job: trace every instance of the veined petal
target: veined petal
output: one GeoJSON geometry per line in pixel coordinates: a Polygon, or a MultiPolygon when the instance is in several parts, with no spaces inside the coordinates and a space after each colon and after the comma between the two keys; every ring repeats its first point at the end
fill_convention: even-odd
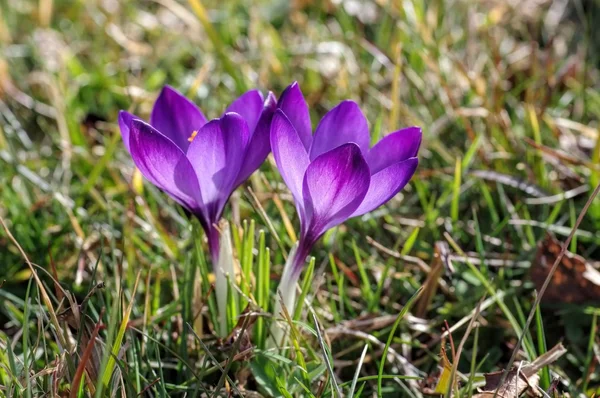
{"type": "Polygon", "coordinates": [[[307,152],[309,151],[312,141],[312,132],[310,116],[307,104],[297,82],[294,82],[283,91],[278,102],[278,106],[285,114],[297,132],[307,152]]]}
{"type": "Polygon", "coordinates": [[[190,143],[189,139],[192,137],[194,131],[199,131],[201,127],[207,123],[207,120],[199,108],[182,94],[169,86],[165,86],[162,90],[155,103],[150,118],[150,124],[164,135],[169,138],[184,152],[186,152],[190,143]]]}
{"type": "Polygon", "coordinates": [[[409,182],[413,175],[418,164],[418,159],[414,157],[392,165],[372,175],[369,188],[365,197],[360,205],[354,212],[351,217],[359,216],[373,210],[387,202],[399,192],[409,182]]]}
{"type": "Polygon", "coordinates": [[[122,110],[119,111],[118,122],[120,129],[124,145],[128,152],[130,152],[130,142],[129,144],[131,125],[133,120],[142,120],[142,119],[126,111],[122,110]]]}
{"type": "Polygon", "coordinates": [[[225,113],[232,112],[239,114],[246,122],[251,136],[256,127],[263,110],[263,97],[259,90],[250,90],[239,97],[228,107],[225,113]]]}
{"type": "Polygon", "coordinates": [[[311,161],[320,155],[344,144],[351,142],[357,144],[363,154],[366,155],[369,149],[370,139],[368,125],[367,121],[362,112],[356,103],[352,101],[347,100],[342,102],[334,108],[329,111],[322,119],[316,128],[312,145],[310,149],[310,157],[311,161]]]}
{"type": "Polygon", "coordinates": [[[204,204],[206,205],[209,222],[217,222],[225,204],[234,189],[233,185],[240,170],[247,144],[249,134],[247,124],[241,116],[235,113],[226,113],[222,118],[212,120],[202,127],[188,148],[187,157],[197,174],[204,204]]]}
{"type": "Polygon", "coordinates": [[[372,175],[387,167],[394,164],[416,156],[420,147],[422,136],[421,128],[417,127],[408,127],[395,132],[388,135],[381,140],[370,150],[366,156],[367,164],[368,162],[372,175]]]}
{"type": "Polygon", "coordinates": [[[170,139],[143,121],[134,118],[130,125],[130,133],[129,142],[131,155],[135,164],[147,180],[166,192],[177,201],[195,213],[199,212],[202,202],[197,178],[192,166],[181,149],[174,144],[170,139]]]}
{"type": "Polygon", "coordinates": [[[347,143],[323,154],[310,163],[306,171],[303,183],[303,193],[307,224],[302,233],[312,239],[321,235],[330,228],[343,222],[355,211],[365,197],[369,186],[370,174],[369,168],[361,153],[360,149],[355,143],[347,143]]]}
{"type": "Polygon", "coordinates": [[[270,128],[277,102],[273,93],[269,92],[265,101],[261,116],[250,139],[242,165],[234,186],[238,186],[244,182],[255,170],[259,168],[266,158],[271,149],[270,142],[270,128]]]}
{"type": "Polygon", "coordinates": [[[305,172],[309,164],[308,154],[296,129],[281,109],[275,112],[272,120],[270,134],[271,147],[279,171],[284,181],[290,190],[300,211],[302,208],[302,186],[305,172]]]}

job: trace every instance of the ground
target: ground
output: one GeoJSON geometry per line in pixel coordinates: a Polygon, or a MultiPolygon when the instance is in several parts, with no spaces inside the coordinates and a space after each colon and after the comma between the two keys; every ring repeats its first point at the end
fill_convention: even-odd
{"type": "Polygon", "coordinates": [[[484,374],[536,359],[561,342],[567,352],[539,371],[539,389],[574,396],[599,395],[598,283],[587,279],[599,257],[600,200],[588,202],[600,180],[598,33],[598,2],[572,0],[449,0],[215,1],[211,0],[99,1],[8,0],[0,8],[0,218],[0,396],[118,396],[222,396],[240,394],[270,396],[366,396],[418,396],[437,387],[437,395],[471,396],[484,386],[484,374]],[[410,184],[386,205],[328,232],[312,251],[315,261],[300,278],[305,304],[289,316],[295,320],[289,350],[277,349],[264,340],[273,320],[276,287],[284,261],[299,229],[295,207],[271,157],[233,196],[224,216],[232,225],[235,255],[245,273],[234,282],[242,294],[229,301],[228,325],[240,321],[232,336],[217,336],[210,268],[202,230],[176,203],[141,177],[122,143],[116,119],[121,108],[147,118],[157,94],[166,83],[187,94],[209,118],[218,117],[228,103],[250,87],[276,93],[298,80],[309,103],[313,125],[342,99],[357,100],[369,121],[373,142],[402,127],[417,125],[424,131],[418,169],[410,184]],[[537,307],[535,299],[564,242],[572,253],[564,256],[537,307]],[[253,318],[237,317],[248,304],[253,318]],[[246,330],[244,319],[259,319],[246,330]]]}

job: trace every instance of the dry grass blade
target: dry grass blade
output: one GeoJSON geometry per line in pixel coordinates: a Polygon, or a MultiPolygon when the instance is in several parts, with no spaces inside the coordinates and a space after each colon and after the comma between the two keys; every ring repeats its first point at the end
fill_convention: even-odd
{"type": "MultiPolygon", "coordinates": [[[[80,362],[76,370],[73,380],[71,384],[70,398],[76,398],[78,395],[78,391],[83,375],[88,363],[92,356],[97,336],[102,325],[102,320],[104,313],[104,308],[102,308],[99,317],[98,321],[92,332],[87,345],[81,357],[80,362]]],[[[89,386],[92,386],[91,382],[89,386]]]]}
{"type": "MultiPolygon", "coordinates": [[[[428,394],[472,397],[484,385],[483,374],[497,372],[488,397],[492,398],[519,338],[520,347],[505,384],[541,394],[560,376],[560,390],[572,396],[589,395],[599,387],[596,299],[599,295],[600,203],[597,197],[569,244],[574,256],[566,252],[546,289],[525,337],[521,337],[530,310],[576,220],[600,179],[600,131],[596,122],[600,109],[600,65],[597,61],[600,2],[579,0],[332,1],[224,2],[201,0],[105,0],[69,8],[55,0],[8,1],[0,10],[0,110],[0,213],[14,238],[0,234],[0,314],[0,396],[269,396],[333,398],[342,395],[420,398],[428,394]],[[417,170],[404,190],[373,211],[345,222],[323,235],[306,256],[296,307],[278,311],[280,272],[307,221],[285,174],[271,155],[261,158],[270,141],[271,98],[264,104],[268,92],[303,138],[320,141],[321,120],[345,100],[341,114],[360,117],[361,130],[335,136],[343,140],[358,141],[370,171],[379,160],[374,148],[391,157],[405,140],[397,138],[404,129],[422,128],[417,170]],[[231,111],[239,114],[248,124],[247,147],[235,160],[257,168],[228,198],[222,216],[230,222],[239,271],[227,281],[231,293],[225,307],[217,311],[213,267],[197,212],[182,209],[180,200],[153,183],[123,139],[132,113],[187,149],[192,116],[160,92],[166,84],[176,89],[209,120],[231,111]],[[539,372],[539,385],[522,375],[528,364],[566,338],[570,352],[539,372]],[[535,257],[536,247],[550,230],[560,242],[535,257]],[[401,321],[397,314],[420,286],[425,289],[401,321]],[[280,348],[273,331],[279,326],[289,334],[280,348]],[[296,80],[304,98],[284,88],[296,80]],[[169,110],[168,124],[160,122],[160,109],[169,110]],[[102,327],[91,341],[103,307],[102,327]],[[217,334],[221,318],[230,329],[217,334]],[[313,312],[319,323],[320,338],[314,329],[313,312]],[[134,292],[138,270],[144,272],[134,292]],[[241,313],[251,303],[251,313],[241,313]]],[[[169,164],[156,160],[154,170],[172,177],[169,164]]],[[[177,162],[177,191],[189,188],[178,179],[182,166],[177,162]]],[[[161,154],[171,153],[167,144],[154,147],[161,154]]],[[[501,395],[515,398],[516,392],[507,388],[501,395]]],[[[342,128],[347,116],[333,123],[342,128]]],[[[308,147],[309,163],[317,159],[308,147]]]]}
{"type": "MultiPolygon", "coordinates": [[[[437,336],[428,343],[426,347],[430,348],[432,347],[448,336],[449,334],[454,332],[464,325],[466,323],[471,321],[475,316],[478,310],[476,307],[468,315],[464,317],[458,322],[453,325],[449,330],[445,330],[441,335],[437,336]]],[[[495,295],[490,297],[482,302],[479,311],[484,310],[499,301],[503,300],[507,293],[503,291],[498,291],[495,295]]]]}
{"type": "Polygon", "coordinates": [[[348,395],[349,398],[353,397],[357,381],[365,358],[368,348],[368,344],[365,344],[365,345],[361,354],[355,373],[348,395]]]}
{"type": "MultiPolygon", "coordinates": [[[[368,243],[377,249],[386,254],[392,257],[397,258],[410,263],[416,264],[421,270],[423,272],[429,275],[432,271],[428,264],[425,263],[421,258],[413,256],[407,255],[402,254],[397,251],[389,249],[369,236],[366,237],[368,243]]],[[[438,277],[437,281],[440,289],[443,293],[447,295],[451,294],[451,290],[449,289],[448,285],[444,279],[438,277]]]]}
{"type": "Polygon", "coordinates": [[[523,201],[527,204],[534,205],[539,205],[556,203],[561,201],[570,199],[580,195],[586,192],[590,189],[588,185],[583,185],[561,193],[544,197],[534,198],[527,198],[523,201]]]}
{"type": "MultiPolygon", "coordinates": [[[[249,337],[246,338],[242,337],[238,337],[233,342],[230,355],[227,359],[225,367],[217,384],[215,390],[215,397],[218,396],[218,393],[225,384],[228,378],[228,374],[233,363],[238,360],[246,359],[251,352],[252,346],[249,342],[249,337]],[[247,346],[240,352],[241,345],[243,341],[247,346]],[[241,353],[241,356],[237,355],[241,353]]],[[[244,316],[239,319],[237,327],[241,328],[236,332],[241,336],[245,336],[247,328],[255,322],[256,317],[244,316]]],[[[187,327],[190,327],[189,323],[187,327]]],[[[235,329],[233,333],[237,331],[235,329]]]]}
{"type": "Polygon", "coordinates": [[[457,350],[456,355],[453,359],[453,363],[450,377],[451,383],[448,387],[446,394],[446,396],[450,397],[452,393],[452,389],[456,387],[455,379],[461,354],[468,337],[469,336],[480,313],[482,304],[485,300],[485,296],[483,296],[478,303],[475,309],[475,312],[468,325],[464,335],[460,342],[457,350]]]}
{"type": "Polygon", "coordinates": [[[48,251],[48,252],[50,260],[51,269],[54,280],[55,292],[57,299],[59,302],[63,300],[64,296],[64,294],[60,285],[57,271],[56,265],[53,259],[51,251],[49,246],[48,251]]]}
{"type": "Polygon", "coordinates": [[[329,372],[333,388],[337,397],[343,397],[339,386],[337,382],[333,367],[329,357],[327,349],[320,330],[320,326],[316,317],[315,313],[313,311],[312,315],[315,326],[315,330],[317,334],[317,339],[319,343],[327,368],[329,372]]]}
{"type": "Polygon", "coordinates": [[[482,179],[492,181],[518,189],[534,197],[545,197],[549,195],[536,185],[527,182],[513,176],[493,171],[485,170],[476,170],[470,173],[472,175],[482,179]]]}
{"type": "Polygon", "coordinates": [[[42,296],[42,299],[48,310],[52,323],[56,329],[56,334],[61,345],[70,351],[70,344],[61,332],[61,327],[55,311],[53,307],[52,302],[46,290],[33,265],[24,251],[12,234],[6,224],[4,219],[0,215],[0,221],[7,235],[16,247],[30,269],[42,296]]]}
{"type": "Polygon", "coordinates": [[[427,276],[424,286],[423,292],[416,306],[415,312],[415,316],[422,318],[426,313],[428,308],[436,293],[440,278],[444,272],[445,259],[447,261],[449,254],[449,248],[447,242],[440,241],[435,243],[434,250],[434,256],[433,263],[431,267],[431,271],[427,276]]]}
{"type": "MultiPolygon", "coordinates": [[[[383,350],[385,348],[385,344],[376,337],[371,334],[358,330],[353,330],[343,327],[338,326],[326,330],[327,336],[333,339],[344,336],[348,336],[367,341],[383,350]]],[[[402,369],[403,373],[408,376],[418,378],[419,372],[417,368],[407,359],[399,353],[392,347],[388,347],[388,353],[402,369]]],[[[397,315],[394,320],[397,318],[397,315]]]]}

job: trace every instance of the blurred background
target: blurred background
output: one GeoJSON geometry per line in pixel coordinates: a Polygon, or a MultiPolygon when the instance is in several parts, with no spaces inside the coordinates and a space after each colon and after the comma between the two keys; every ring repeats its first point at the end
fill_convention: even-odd
{"type": "MultiPolygon", "coordinates": [[[[313,303],[325,327],[352,327],[357,319],[396,314],[420,285],[428,288],[410,319],[403,321],[392,345],[425,377],[437,373],[444,320],[452,327],[471,313],[483,296],[494,297],[483,310],[477,340],[468,339],[458,371],[483,373],[505,367],[546,271],[534,272],[550,243],[547,232],[564,241],[600,179],[599,0],[330,0],[326,1],[98,0],[89,1],[1,0],[0,7],[0,215],[49,288],[52,274],[81,302],[100,279],[107,286],[89,299],[97,321],[100,306],[110,307],[120,288],[135,303],[131,319],[152,319],[147,326],[164,345],[149,353],[136,352],[143,380],[154,381],[155,361],[166,363],[163,378],[147,391],[184,392],[186,373],[176,374],[177,357],[163,347],[175,347],[181,285],[194,238],[184,213],[153,186],[143,183],[123,146],[116,121],[120,108],[147,118],[161,86],[169,84],[189,96],[209,118],[218,117],[232,100],[251,87],[278,94],[293,81],[298,81],[308,101],[314,126],[323,114],[345,98],[357,101],[368,119],[374,140],[403,127],[421,125],[424,135],[419,168],[410,185],[388,205],[327,235],[318,249],[313,303]],[[449,251],[440,273],[434,273],[436,247],[443,243],[449,251]],[[138,269],[143,271],[137,298],[130,296],[138,269]]],[[[526,341],[523,357],[531,358],[562,340],[569,352],[552,368],[561,378],[560,389],[573,395],[597,393],[600,380],[597,370],[600,348],[596,326],[600,285],[582,279],[581,272],[564,273],[565,284],[553,284],[526,341]]],[[[22,380],[23,366],[35,373],[47,368],[59,352],[51,342],[42,347],[44,311],[26,306],[36,284],[16,245],[3,230],[0,238],[0,347],[10,345],[22,363],[0,371],[0,378],[22,380]],[[36,344],[29,359],[22,354],[36,344]]],[[[285,227],[286,216],[297,227],[293,204],[270,158],[248,183],[257,197],[240,188],[226,216],[239,225],[252,218],[260,229],[278,231],[283,243],[267,232],[274,287],[284,260],[280,247],[293,243],[285,227]]],[[[594,200],[569,248],[583,264],[596,269],[600,254],[600,201],[594,200]]],[[[364,343],[352,336],[331,342],[337,376],[350,381],[364,343]]],[[[420,389],[386,379],[383,386],[389,396],[417,396],[420,389]]],[[[249,390],[268,390],[256,376],[240,367],[235,382],[249,390]]],[[[375,345],[363,368],[364,376],[376,374],[382,348],[375,345]]],[[[391,323],[369,331],[385,345],[391,323]]],[[[402,375],[402,366],[391,362],[386,372],[402,375]]],[[[376,390],[375,382],[365,382],[365,393],[376,390]]],[[[549,373],[543,375],[541,386],[549,388],[549,373]]],[[[455,337],[457,345],[464,332],[465,323],[455,337]]],[[[202,328],[210,340],[210,326],[202,328]]]]}

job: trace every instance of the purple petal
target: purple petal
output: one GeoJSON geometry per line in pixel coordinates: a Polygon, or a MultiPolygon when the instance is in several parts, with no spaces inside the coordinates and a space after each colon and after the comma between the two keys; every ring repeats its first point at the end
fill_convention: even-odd
{"type": "Polygon", "coordinates": [[[186,152],[190,144],[189,140],[194,131],[198,131],[201,127],[207,123],[207,119],[196,105],[176,90],[169,86],[165,86],[162,90],[154,105],[150,118],[150,124],[164,135],[172,140],[182,151],[186,152]]]}
{"type": "Polygon", "coordinates": [[[366,155],[369,149],[370,139],[368,125],[367,121],[357,104],[355,102],[346,100],[342,102],[326,114],[320,122],[316,129],[310,151],[310,159],[313,160],[320,155],[344,144],[352,142],[358,145],[363,155],[366,155]]]}
{"type": "Polygon", "coordinates": [[[234,112],[240,115],[247,123],[250,134],[254,131],[263,110],[263,97],[259,90],[252,90],[243,94],[239,97],[229,106],[225,112],[234,112]]]}
{"type": "Polygon", "coordinates": [[[140,120],[142,119],[126,111],[122,110],[119,111],[118,122],[120,129],[124,145],[128,152],[130,152],[130,142],[129,144],[131,125],[133,120],[140,120]]]}
{"type": "Polygon", "coordinates": [[[359,216],[373,210],[387,202],[393,197],[409,182],[413,175],[418,164],[418,159],[414,157],[390,166],[372,175],[369,189],[361,204],[353,213],[351,217],[359,216]]]}
{"type": "Polygon", "coordinates": [[[247,144],[249,134],[247,124],[241,116],[235,113],[226,113],[222,118],[212,120],[202,127],[188,148],[187,156],[197,174],[204,203],[207,209],[208,218],[210,223],[218,221],[224,206],[234,188],[234,183],[240,170],[247,144]]]}
{"type": "Polygon", "coordinates": [[[270,142],[270,128],[277,102],[273,93],[269,92],[265,101],[261,116],[252,135],[246,151],[244,160],[234,186],[239,186],[263,163],[271,149],[270,142]]]}
{"type": "Polygon", "coordinates": [[[421,143],[422,135],[421,128],[417,127],[409,127],[395,132],[388,135],[378,142],[367,154],[366,159],[373,174],[389,166],[417,155],[421,143]]]}
{"type": "Polygon", "coordinates": [[[306,211],[306,218],[309,222],[308,226],[303,229],[303,235],[313,239],[322,234],[330,228],[343,222],[348,219],[361,203],[367,192],[370,180],[370,173],[369,168],[361,153],[360,149],[355,143],[348,143],[338,147],[316,158],[308,167],[304,178],[303,189],[304,204],[306,211]]]}
{"type": "Polygon", "coordinates": [[[278,107],[283,111],[294,127],[306,150],[308,152],[312,142],[312,130],[308,106],[297,82],[294,82],[283,91],[278,102],[278,107]]]}
{"type": "Polygon", "coordinates": [[[271,147],[280,174],[293,195],[301,214],[302,212],[302,186],[305,172],[309,164],[308,154],[296,129],[281,109],[275,112],[272,120],[270,134],[271,147]]]}
{"type": "Polygon", "coordinates": [[[140,120],[133,120],[130,126],[130,137],[129,141],[131,153],[134,162],[146,179],[167,193],[180,203],[193,212],[197,212],[200,208],[201,198],[197,177],[190,163],[181,149],[174,144],[170,139],[146,123],[140,120]]]}

